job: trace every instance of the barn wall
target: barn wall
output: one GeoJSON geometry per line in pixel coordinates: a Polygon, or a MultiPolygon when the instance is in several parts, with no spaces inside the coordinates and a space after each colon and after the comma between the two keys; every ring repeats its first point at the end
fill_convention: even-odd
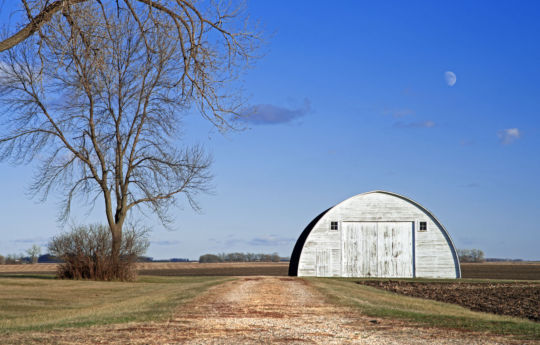
{"type": "Polygon", "coordinates": [[[413,228],[413,222],[342,222],[341,237],[342,262],[341,271],[341,276],[360,277],[390,277],[413,278],[413,240],[412,236],[413,228]]]}
{"type": "Polygon", "coordinates": [[[298,276],[354,276],[355,272],[344,272],[342,246],[343,222],[411,222],[413,226],[413,244],[410,249],[413,260],[413,273],[414,277],[456,278],[459,274],[459,265],[452,249],[451,241],[446,233],[429,214],[411,202],[395,195],[382,192],[373,192],[356,196],[346,200],[328,211],[315,225],[305,241],[298,265],[298,276]],[[339,230],[330,230],[330,221],[339,221],[339,230]],[[419,221],[427,222],[428,231],[419,231],[419,221]]]}

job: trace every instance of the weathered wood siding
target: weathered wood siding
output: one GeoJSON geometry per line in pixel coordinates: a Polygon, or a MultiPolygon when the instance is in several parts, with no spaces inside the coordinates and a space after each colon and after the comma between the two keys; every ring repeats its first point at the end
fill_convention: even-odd
{"type": "Polygon", "coordinates": [[[342,277],[413,277],[413,245],[412,238],[413,222],[342,222],[342,239],[341,243],[342,253],[342,277]]]}
{"type": "Polygon", "coordinates": [[[412,201],[394,194],[385,192],[372,192],[359,195],[346,200],[328,211],[315,225],[306,240],[301,253],[298,266],[298,276],[387,277],[410,277],[455,278],[459,276],[459,265],[450,239],[444,230],[430,214],[412,201]],[[330,230],[331,221],[338,221],[338,230],[330,230]],[[420,231],[419,222],[427,222],[427,231],[420,231]]]}

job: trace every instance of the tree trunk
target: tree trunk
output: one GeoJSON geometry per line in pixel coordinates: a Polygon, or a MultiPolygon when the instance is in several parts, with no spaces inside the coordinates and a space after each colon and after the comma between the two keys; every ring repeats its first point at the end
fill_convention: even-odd
{"type": "Polygon", "coordinates": [[[120,252],[122,241],[122,223],[113,225],[115,226],[110,227],[111,231],[112,238],[112,242],[111,261],[113,273],[114,278],[120,278],[121,274],[120,261],[120,252]]]}
{"type": "MultiPolygon", "coordinates": [[[[111,245],[111,255],[110,262],[112,274],[110,279],[123,279],[123,277],[120,259],[120,253],[122,242],[122,234],[123,224],[125,220],[125,213],[117,207],[115,215],[112,211],[113,201],[112,203],[110,192],[106,186],[106,178],[103,179],[103,187],[107,219],[111,233],[112,242],[111,245]]],[[[106,177],[106,174],[103,175],[106,177]]]]}

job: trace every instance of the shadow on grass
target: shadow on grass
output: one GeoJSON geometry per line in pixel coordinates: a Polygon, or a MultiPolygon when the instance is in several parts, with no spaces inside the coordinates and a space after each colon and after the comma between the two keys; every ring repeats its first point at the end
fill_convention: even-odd
{"type": "Polygon", "coordinates": [[[52,280],[56,279],[56,278],[54,274],[43,274],[23,273],[0,273],[0,279],[7,278],[28,279],[37,279],[52,280]]]}

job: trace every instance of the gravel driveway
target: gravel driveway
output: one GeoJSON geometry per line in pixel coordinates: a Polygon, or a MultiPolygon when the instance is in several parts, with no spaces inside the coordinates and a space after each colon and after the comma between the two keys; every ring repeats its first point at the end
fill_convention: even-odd
{"type": "Polygon", "coordinates": [[[178,310],[175,316],[166,322],[154,323],[137,323],[27,334],[22,339],[14,334],[5,340],[9,343],[27,344],[32,342],[47,344],[250,344],[519,344],[508,339],[492,337],[477,333],[416,327],[399,321],[369,318],[345,308],[335,306],[325,301],[324,297],[302,279],[285,277],[242,277],[236,280],[214,287],[178,310]]]}

